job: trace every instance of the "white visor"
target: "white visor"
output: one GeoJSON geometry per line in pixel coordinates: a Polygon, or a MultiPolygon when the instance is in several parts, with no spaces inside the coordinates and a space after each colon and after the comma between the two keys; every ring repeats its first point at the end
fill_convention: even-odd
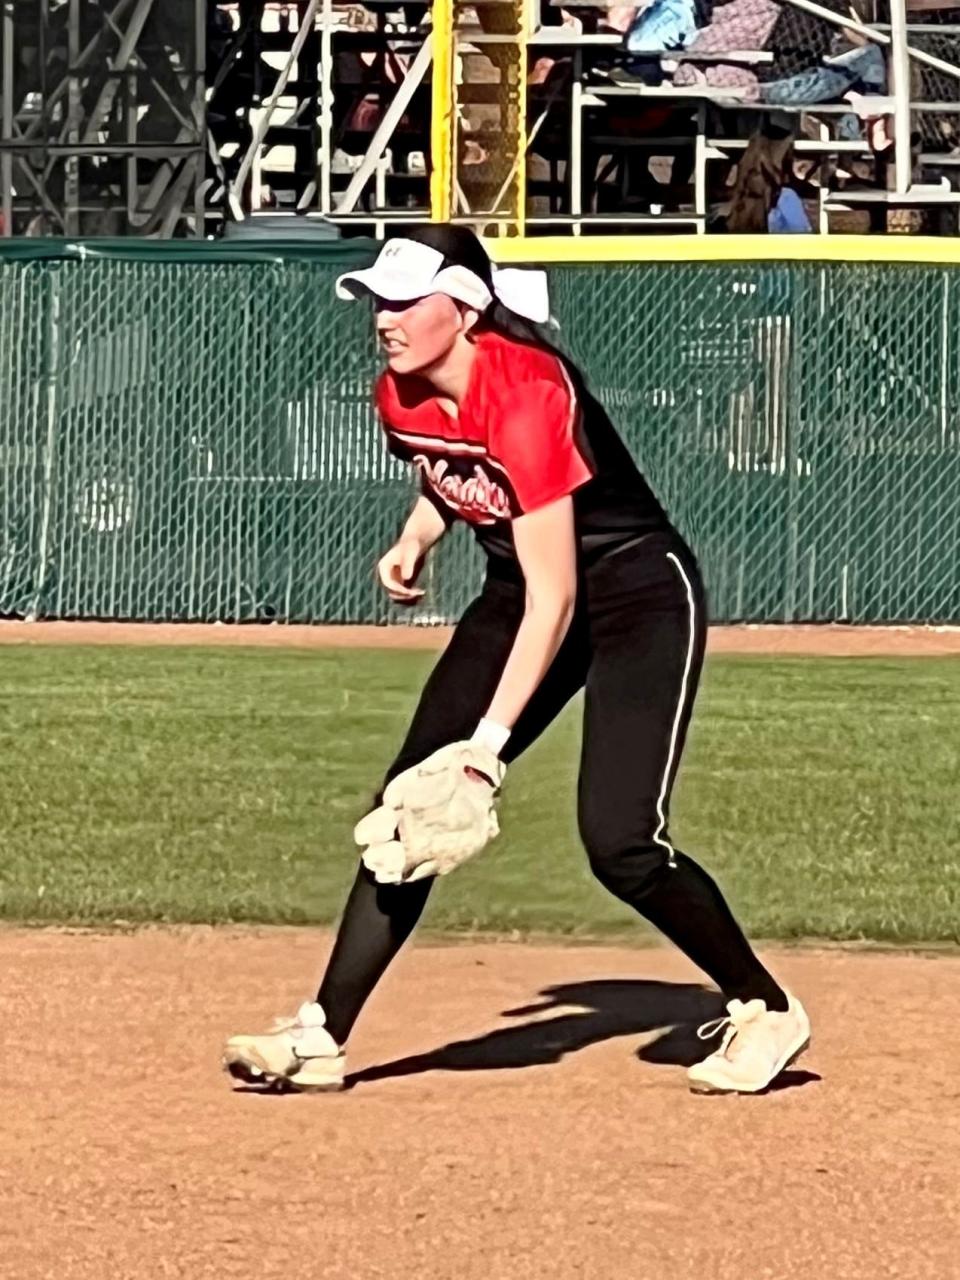
{"type": "MultiPolygon", "coordinates": [[[[442,267],[444,257],[441,252],[419,242],[398,237],[385,243],[372,267],[343,274],[337,279],[335,287],[338,299],[351,300],[368,294],[393,302],[412,301],[436,293],[442,293],[481,312],[490,306],[494,295],[480,277],[461,265],[442,267]]],[[[549,302],[546,272],[494,268],[494,289],[496,297],[509,309],[537,324],[549,321],[549,302]]]]}

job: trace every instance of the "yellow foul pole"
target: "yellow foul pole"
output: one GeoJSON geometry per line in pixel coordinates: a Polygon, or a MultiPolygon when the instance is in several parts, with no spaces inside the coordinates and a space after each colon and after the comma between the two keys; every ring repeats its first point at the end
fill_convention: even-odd
{"type": "Polygon", "coordinates": [[[454,102],[455,96],[454,0],[433,0],[432,11],[433,72],[432,89],[431,154],[431,180],[430,185],[431,215],[432,221],[447,221],[451,218],[453,189],[455,130],[454,102]]]}

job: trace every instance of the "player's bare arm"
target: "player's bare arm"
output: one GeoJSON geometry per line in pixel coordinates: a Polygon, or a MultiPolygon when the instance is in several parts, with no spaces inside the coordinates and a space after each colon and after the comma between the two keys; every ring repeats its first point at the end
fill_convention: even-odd
{"type": "Polygon", "coordinates": [[[577,591],[576,545],[572,498],[567,496],[513,521],[514,542],[525,585],[524,614],[497,689],[485,716],[490,722],[511,729],[554,660],[573,618],[577,591]]]}

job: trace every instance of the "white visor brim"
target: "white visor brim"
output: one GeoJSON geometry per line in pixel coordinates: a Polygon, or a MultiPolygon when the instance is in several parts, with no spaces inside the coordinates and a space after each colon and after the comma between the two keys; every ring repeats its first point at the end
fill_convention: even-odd
{"type": "Polygon", "coordinates": [[[395,238],[384,245],[372,267],[342,274],[336,282],[336,295],[345,301],[371,295],[391,301],[413,301],[432,292],[432,285],[442,265],[444,255],[429,246],[401,238],[395,238]]]}
{"type": "Polygon", "coordinates": [[[456,265],[443,267],[444,254],[418,242],[397,237],[386,244],[371,267],[343,274],[336,281],[335,289],[337,298],[351,300],[370,295],[392,302],[414,301],[432,294],[441,293],[483,312],[490,305],[493,295],[478,275],[463,266],[456,265]]]}
{"type": "Polygon", "coordinates": [[[548,323],[550,315],[547,274],[541,270],[494,269],[492,292],[483,279],[467,267],[457,264],[443,267],[444,254],[419,242],[398,237],[387,242],[371,267],[343,274],[335,281],[336,296],[343,300],[353,300],[372,295],[390,302],[412,302],[435,293],[444,294],[480,312],[486,311],[495,296],[510,310],[535,323],[548,323]]]}

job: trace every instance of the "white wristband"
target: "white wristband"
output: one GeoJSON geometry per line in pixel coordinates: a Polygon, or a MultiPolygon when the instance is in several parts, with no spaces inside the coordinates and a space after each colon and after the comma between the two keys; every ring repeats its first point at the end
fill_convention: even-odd
{"type": "Polygon", "coordinates": [[[485,717],[480,721],[470,740],[471,742],[483,747],[490,751],[495,755],[499,756],[511,735],[511,730],[485,717]]]}

